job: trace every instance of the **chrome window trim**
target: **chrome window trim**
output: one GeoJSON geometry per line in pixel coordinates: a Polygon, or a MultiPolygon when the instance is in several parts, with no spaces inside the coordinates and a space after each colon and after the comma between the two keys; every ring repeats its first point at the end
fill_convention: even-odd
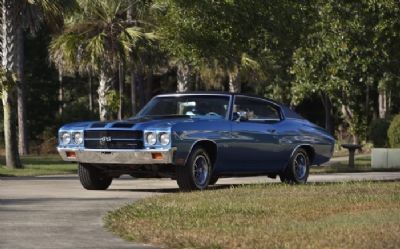
{"type": "Polygon", "coordinates": [[[268,119],[252,119],[248,121],[260,122],[273,121],[280,121],[283,119],[275,119],[269,118],[271,119],[266,118],[268,119]]]}

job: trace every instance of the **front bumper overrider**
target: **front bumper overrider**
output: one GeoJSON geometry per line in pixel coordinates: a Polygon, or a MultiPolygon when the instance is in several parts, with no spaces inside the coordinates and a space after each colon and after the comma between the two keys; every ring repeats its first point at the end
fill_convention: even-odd
{"type": "Polygon", "coordinates": [[[57,149],[59,153],[63,160],[73,162],[87,163],[94,164],[125,164],[129,165],[140,164],[172,164],[174,155],[176,148],[162,149],[151,149],[129,150],[111,150],[107,149],[103,150],[97,149],[71,148],[58,147],[57,149]]]}

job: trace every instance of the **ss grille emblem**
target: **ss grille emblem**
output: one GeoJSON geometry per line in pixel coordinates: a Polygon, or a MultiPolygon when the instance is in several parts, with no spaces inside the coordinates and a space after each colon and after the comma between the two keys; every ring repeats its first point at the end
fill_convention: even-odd
{"type": "Polygon", "coordinates": [[[103,136],[105,137],[101,137],[100,140],[100,144],[103,145],[108,142],[111,142],[112,140],[113,139],[109,136],[103,136]]]}

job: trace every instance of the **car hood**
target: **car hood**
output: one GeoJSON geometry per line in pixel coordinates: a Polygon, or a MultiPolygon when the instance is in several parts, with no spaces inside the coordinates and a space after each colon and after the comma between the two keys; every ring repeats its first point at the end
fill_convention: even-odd
{"type": "Polygon", "coordinates": [[[158,128],[164,128],[171,127],[176,124],[178,123],[189,122],[194,122],[199,118],[193,118],[189,116],[183,115],[181,116],[162,116],[148,117],[134,118],[123,121],[122,122],[134,123],[134,129],[158,128]]]}
{"type": "Polygon", "coordinates": [[[171,127],[175,124],[185,122],[193,122],[203,118],[193,118],[189,116],[159,116],[155,117],[145,117],[126,119],[128,120],[108,121],[103,122],[101,121],[95,121],[72,123],[63,126],[60,130],[71,130],[76,129],[80,130],[99,129],[123,129],[142,130],[150,128],[166,128],[171,127]]]}

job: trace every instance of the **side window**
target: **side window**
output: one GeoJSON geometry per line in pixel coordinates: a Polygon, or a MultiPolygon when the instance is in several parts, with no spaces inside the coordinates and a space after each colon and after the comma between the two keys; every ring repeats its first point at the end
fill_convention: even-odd
{"type": "Polygon", "coordinates": [[[257,121],[276,120],[280,120],[280,114],[278,109],[273,105],[265,101],[252,98],[243,97],[237,96],[235,99],[234,107],[233,111],[236,112],[243,111],[247,113],[248,119],[250,121],[257,121]]]}

